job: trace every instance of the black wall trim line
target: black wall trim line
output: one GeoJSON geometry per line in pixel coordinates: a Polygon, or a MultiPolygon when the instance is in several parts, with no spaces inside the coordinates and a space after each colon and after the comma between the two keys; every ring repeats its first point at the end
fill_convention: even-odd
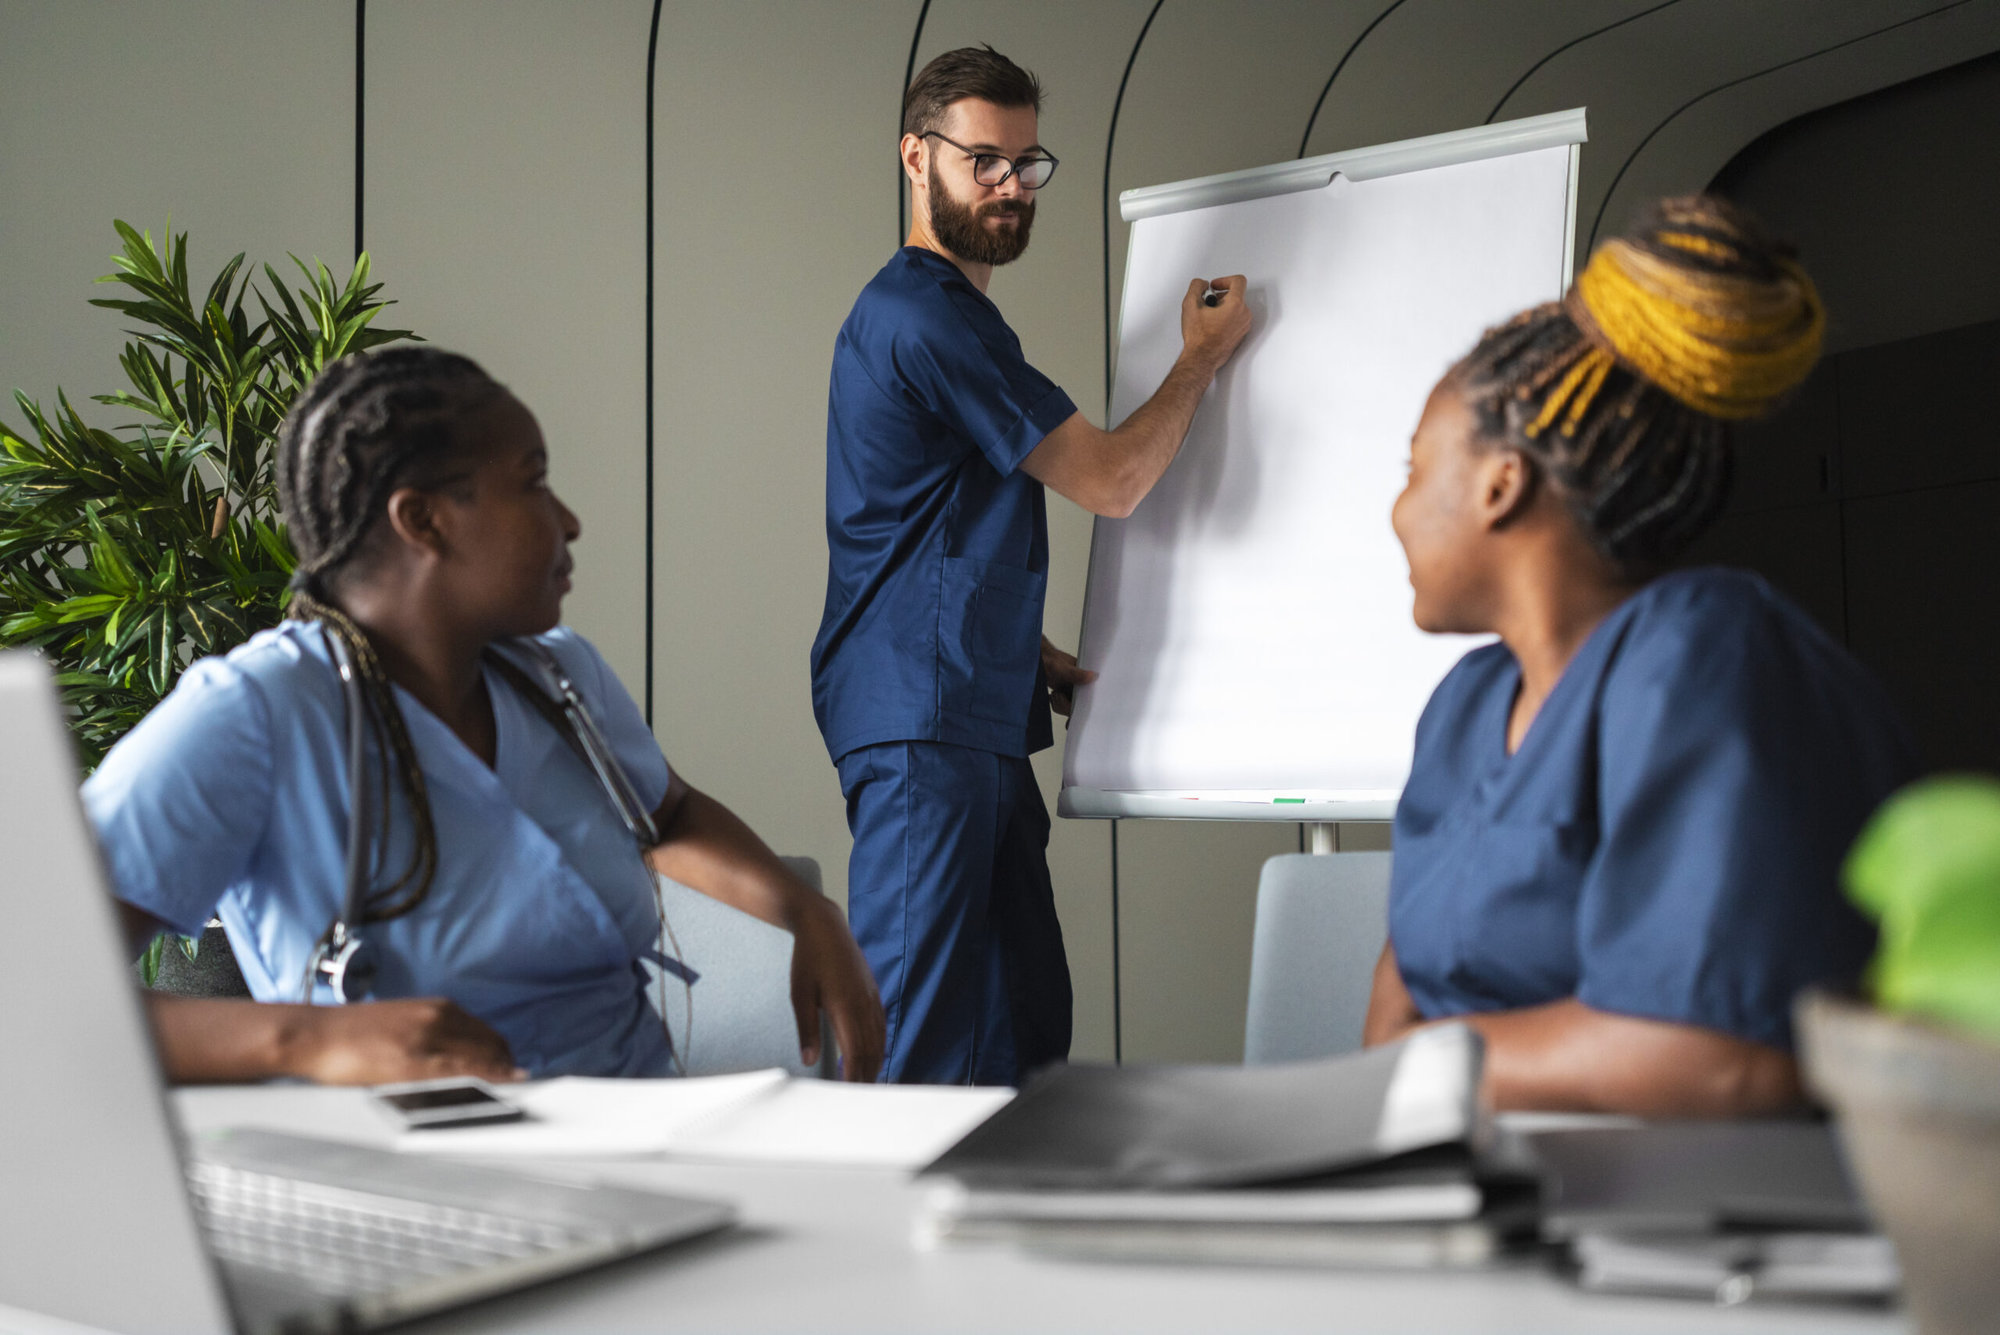
{"type": "MultiPolygon", "coordinates": [[[[1155,0],[1134,42],[1122,74],[1109,123],[1101,190],[1101,254],[1103,270],[1104,365],[1105,387],[1104,410],[1106,429],[1110,428],[1113,365],[1110,266],[1110,228],[1112,159],[1122,104],[1133,68],[1151,27],[1165,0],[1155,0]]],[[[1112,992],[1114,1064],[1122,1065],[1122,964],[1118,832],[1118,820],[1110,821],[1110,892],[1112,992]]]]}
{"type": "Polygon", "coordinates": [[[1303,158],[1318,115],[1338,75],[1368,36],[1391,14],[1403,4],[1405,0],[1395,0],[1373,19],[1352,42],[1330,74],[1310,114],[1300,141],[1300,146],[1296,157],[1303,158]]]}
{"type": "Polygon", "coordinates": [[[655,447],[655,242],[656,71],[662,0],[653,1],[648,47],[645,106],[644,303],[644,395],[644,624],[643,715],[649,728],[654,727],[655,659],[656,456],[655,447]]]}
{"type": "Polygon", "coordinates": [[[364,180],[365,158],[365,98],[366,94],[365,65],[367,0],[355,0],[355,55],[354,192],[353,216],[354,236],[353,248],[356,262],[365,251],[364,234],[365,198],[364,180]]]}
{"type": "Polygon", "coordinates": [[[1111,904],[1112,950],[1112,984],[1114,1065],[1122,1065],[1122,982],[1119,944],[1120,924],[1118,888],[1119,868],[1119,820],[1113,819],[1110,823],[1110,864],[1112,889],[1111,904]]]}
{"type": "Polygon", "coordinates": [[[897,194],[898,226],[895,245],[899,248],[903,245],[909,231],[908,203],[900,157],[900,144],[903,101],[915,72],[915,64],[930,6],[931,0],[923,0],[913,33],[903,81],[898,91],[897,126],[897,139],[899,146],[896,190],[897,194]]]}
{"type": "Polygon", "coordinates": [[[1556,57],[1578,45],[1619,27],[1676,4],[1680,0],[1663,0],[1663,2],[1573,38],[1552,50],[1537,61],[1508,88],[1485,119],[1485,123],[1491,124],[1508,101],[1531,77],[1556,57]]]}
{"type": "Polygon", "coordinates": [[[1652,139],[1682,114],[1706,99],[1731,88],[1932,17],[1967,4],[1971,0],[1954,0],[1949,3],[1871,31],[1722,83],[1686,101],[1664,118],[1636,145],[1615,174],[1600,203],[1592,225],[1585,253],[1593,249],[1606,211],[1619,184],[1629,168],[1652,139]]]}
{"type": "Polygon", "coordinates": [[[1107,429],[1114,425],[1109,421],[1113,375],[1112,332],[1113,327],[1109,253],[1112,160],[1122,103],[1132,70],[1149,31],[1165,0],[1156,0],[1140,30],[1129,55],[1119,84],[1109,124],[1101,190],[1101,222],[1103,281],[1105,412],[1107,429]]]}

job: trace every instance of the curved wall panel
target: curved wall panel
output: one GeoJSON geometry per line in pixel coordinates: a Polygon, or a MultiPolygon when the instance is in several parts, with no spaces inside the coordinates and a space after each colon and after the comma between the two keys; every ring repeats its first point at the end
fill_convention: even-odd
{"type": "Polygon", "coordinates": [[[1751,208],[1778,233],[1796,242],[1828,306],[1830,354],[2000,318],[2000,263],[1994,262],[1994,238],[2000,235],[2000,137],[1967,131],[2000,123],[2000,52],[1789,121],[1744,149],[1717,176],[1713,188],[1751,208]]]}
{"type": "MultiPolygon", "coordinates": [[[[87,305],[120,242],[111,223],[118,217],[159,239],[167,224],[190,234],[190,278],[205,285],[237,251],[291,273],[287,252],[322,260],[344,277],[352,258],[354,0],[307,0],[275,7],[258,0],[185,0],[181,4],[107,7],[40,0],[0,0],[0,397],[0,418],[25,429],[10,396],[17,388],[52,408],[61,385],[87,420],[111,427],[130,421],[131,414],[90,403],[87,396],[125,387],[117,358],[125,338],[121,316],[87,305]]],[[[402,294],[401,275],[384,271],[391,296],[402,294]]]]}
{"type": "MultiPolygon", "coordinates": [[[[1834,44],[1849,41],[1938,8],[1940,0],[1825,0],[1813,7],[1812,23],[1800,23],[1798,6],[1777,0],[1681,0],[1571,47],[1532,75],[1507,102],[1506,115],[1529,115],[1575,106],[1588,107],[1591,138],[1583,153],[1578,202],[1579,255],[1586,254],[1594,223],[1603,216],[1601,234],[1621,228],[1639,195],[1620,193],[1622,211],[1606,207],[1608,195],[1633,153],[1688,101],[1731,81],[1745,79],[1834,44]]],[[[1745,142],[1771,124],[1767,121],[1714,147],[1696,185],[1701,184],[1745,142]]]]}
{"type": "Polygon", "coordinates": [[[1117,212],[1117,195],[1123,190],[1269,164],[1294,156],[1306,121],[1331,69],[1388,0],[1275,0],[1244,7],[1166,0],[1133,62],[1112,148],[1108,255],[1114,343],[1128,232],[1117,212]]]}
{"type": "MultiPolygon", "coordinates": [[[[844,892],[848,839],[836,782],[810,716],[805,659],[823,592],[823,434],[829,345],[856,292],[889,254],[896,107],[910,57],[989,40],[1044,76],[1044,137],[1064,161],[1028,257],[996,278],[993,292],[1035,358],[1094,416],[1103,408],[1106,290],[1120,291],[1126,228],[1103,204],[1121,190],[1310,153],[1582,105],[1590,111],[1580,218],[1614,227],[1645,196],[1702,185],[1736,150],[1781,120],[2000,46],[2000,0],[1624,0],[1101,0],[857,0],[843,5],[663,0],[655,89],[655,681],[658,730],[673,760],[785,849],[819,857],[835,895],[844,892]]],[[[635,694],[644,693],[645,131],[648,0],[557,6],[530,0],[400,0],[368,7],[366,234],[402,322],[482,358],[537,410],[556,454],[556,479],[586,523],[572,618],[604,646],[635,694]]],[[[200,0],[123,8],[116,24],[61,0],[0,0],[0,381],[35,391],[103,388],[119,341],[116,318],[84,305],[111,245],[110,216],[193,228],[199,268],[242,248],[276,259],[286,248],[344,264],[354,236],[354,0],[200,0]]],[[[1126,1050],[1134,1057],[1231,1059],[1239,1050],[1253,888],[1262,856],[1298,846],[1291,832],[1126,821],[1116,835],[1124,917],[1126,1050]]],[[[1078,1056],[1109,1056],[1111,831],[1099,823],[1062,823],[1052,853],[1079,985],[1078,1056]]],[[[1089,518],[1052,501],[1054,566],[1047,625],[1065,643],[1079,624],[1089,518]]],[[[1943,290],[1927,270],[1901,281],[1930,289],[1933,321],[1994,281],[1990,259],[1943,290]]]]}
{"type": "MultiPolygon", "coordinates": [[[[1031,360],[1065,388],[1092,420],[1102,421],[1104,372],[1099,323],[1102,244],[1099,201],[1110,122],[1119,81],[1132,46],[1153,7],[1152,0],[1121,0],[1084,6],[1057,0],[1029,0],[996,7],[973,0],[932,0],[916,61],[917,68],[948,49],[987,42],[1036,74],[1045,90],[1039,133],[1044,146],[1061,159],[1058,174],[1038,199],[1032,246],[1018,262],[995,271],[989,293],[1021,338],[1031,360]]],[[[1053,599],[1048,623],[1066,636],[1074,635],[1078,609],[1059,617],[1053,599]]],[[[1079,574],[1074,599],[1082,597],[1079,574]]]]}
{"type": "MultiPolygon", "coordinates": [[[[827,376],[833,340],[857,292],[886,258],[894,95],[903,74],[919,0],[829,5],[718,5],[697,0],[665,0],[657,51],[655,195],[656,728],[669,757],[693,783],[722,799],[783,852],[815,855],[832,894],[844,896],[848,839],[838,783],[812,718],[806,657],[822,610],[826,561],[823,516],[827,376]]],[[[644,19],[630,40],[644,61],[644,19]]]]}
{"type": "MultiPolygon", "coordinates": [[[[1039,128],[1041,143],[1061,160],[1057,175],[1040,196],[1031,247],[1019,261],[996,270],[988,293],[1005,314],[1032,362],[1068,391],[1086,417],[1101,424],[1103,416],[1102,241],[1099,201],[1106,143],[1118,82],[1133,43],[1152,8],[1152,0],[1120,0],[1083,6],[1059,0],[1025,0],[1000,7],[969,0],[931,0],[913,68],[952,48],[988,43],[1036,74],[1046,90],[1039,128]]],[[[1102,822],[1056,821],[1051,835],[1050,866],[1071,963],[1077,1003],[1075,1053],[1079,1058],[1114,1054],[1110,829],[1102,822]]],[[[1052,640],[1073,649],[1081,617],[1092,517],[1053,493],[1048,497],[1050,562],[1045,628],[1052,640]]],[[[1050,811],[1060,782],[1060,721],[1057,746],[1034,759],[1050,811]]],[[[893,158],[895,124],[884,122],[886,156],[893,158]]]]}
{"type": "MultiPolygon", "coordinates": [[[[1843,44],[1821,43],[1831,49],[1702,97],[1661,123],[1642,146],[1636,146],[1609,194],[1602,193],[1596,240],[1612,234],[1649,199],[1702,188],[1742,148],[1771,128],[1800,115],[2000,49],[2000,3],[1958,5],[1843,44]]],[[[1858,161],[1849,166],[1856,190],[1869,189],[1869,164],[1858,161]]],[[[1593,215],[1579,211],[1579,233],[1593,215]]],[[[1967,132],[1991,133],[1991,121],[1977,130],[1968,124],[1967,132]]],[[[1914,152],[1928,146],[1909,145],[1914,152]]]]}
{"type": "Polygon", "coordinates": [[[1608,30],[1661,7],[1661,0],[1492,0],[1470,5],[1453,0],[1402,0],[1361,42],[1327,89],[1304,149],[1307,156],[1466,128],[1493,119],[1509,119],[1578,105],[1520,107],[1508,91],[1552,52],[1587,33],[1608,30]]]}
{"type": "Polygon", "coordinates": [[[596,642],[634,695],[643,694],[643,335],[644,79],[649,0],[610,0],[586,6],[550,6],[537,0],[403,0],[369,7],[367,35],[366,240],[389,291],[401,301],[389,315],[440,346],[473,356],[535,412],[549,444],[552,482],[582,521],[575,582],[564,617],[596,642]]]}

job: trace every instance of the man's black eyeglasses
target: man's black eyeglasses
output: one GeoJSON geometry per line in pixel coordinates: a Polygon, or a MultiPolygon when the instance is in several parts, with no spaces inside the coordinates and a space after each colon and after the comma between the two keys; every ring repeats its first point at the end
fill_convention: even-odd
{"type": "Polygon", "coordinates": [[[1036,190],[1046,185],[1058,165],[1058,158],[1044,154],[1031,154],[1014,160],[1001,154],[976,152],[935,131],[926,131],[924,137],[935,137],[973,158],[973,176],[976,183],[989,188],[1001,185],[1011,176],[1018,176],[1023,189],[1036,190]]]}

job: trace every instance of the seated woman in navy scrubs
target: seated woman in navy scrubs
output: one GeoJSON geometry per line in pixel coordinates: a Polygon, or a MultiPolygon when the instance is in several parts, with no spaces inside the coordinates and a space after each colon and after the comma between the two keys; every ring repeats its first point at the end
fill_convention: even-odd
{"type": "Polygon", "coordinates": [[[1432,392],[1412,443],[1409,481],[1392,514],[1409,562],[1416,622],[1428,632],[1496,633],[1499,642],[1469,653],[1437,688],[1418,725],[1412,773],[1397,812],[1389,942],[1377,968],[1365,1036],[1384,1043],[1429,1020],[1464,1018],[1487,1040],[1487,1089],[1496,1106],[1726,1117],[1784,1109],[1800,1098],[1789,1007],[1802,987],[1856,978],[1872,947],[1871,930],[1837,892],[1836,868],[1869,812],[1916,771],[1908,736],[1879,689],[1839,645],[1757,576],[1723,569],[1667,569],[1721,509],[1731,473],[1729,421],[1761,413],[1805,378],[1818,354],[1823,314],[1808,276],[1743,213],[1716,199],[1665,202],[1628,238],[1602,246],[1563,302],[1535,308],[1489,332],[1432,392]]]}
{"type": "Polygon", "coordinates": [[[651,867],[794,933],[792,992],[805,1062],[816,1060],[822,1011],[831,1019],[850,1080],[875,1078],[885,1024],[872,979],[837,906],[797,879],[741,821],[670,768],[639,711],[592,645],[558,623],[580,525],[548,486],[548,449],[531,413],[468,359],[420,346],[350,356],[328,366],[292,407],[279,437],[277,487],[300,562],[288,619],[224,656],[192,664],[172,694],[111,751],[83,791],[136,947],[164,927],[191,934],[219,913],[257,1002],[148,996],[164,1065],[176,1080],[241,1080],[288,1075],[349,1084],[449,1075],[670,1075],[677,1063],[642,963],[669,948],[651,867]],[[366,704],[372,876],[357,932],[377,966],[368,1002],[300,1005],[341,999],[313,965],[345,903],[350,797],[340,649],[354,666],[366,704]],[[551,696],[550,661],[573,683],[630,786],[629,826],[551,696]],[[511,668],[488,653],[504,645],[511,668]]]}

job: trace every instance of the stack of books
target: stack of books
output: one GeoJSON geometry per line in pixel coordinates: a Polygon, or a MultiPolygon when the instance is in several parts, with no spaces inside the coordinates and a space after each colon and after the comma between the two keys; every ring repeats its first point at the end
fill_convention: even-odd
{"type": "Polygon", "coordinates": [[[1815,1120],[1634,1123],[1632,1119],[1594,1119],[1558,1130],[1534,1118],[1496,1125],[1477,1104],[1483,1050],[1477,1033],[1457,1023],[1421,1030],[1402,1042],[1345,1057],[1273,1066],[1061,1067],[1045,1073],[921,1172],[928,1187],[916,1219],[919,1246],[996,1242],[1080,1259],[1408,1267],[1471,1267],[1538,1245],[1565,1259],[1582,1287],[1605,1291],[1685,1295],[1729,1303],[1754,1297],[1879,1300],[1893,1295],[1899,1277],[1893,1249],[1871,1229],[1830,1128],[1815,1120]]]}
{"type": "Polygon", "coordinates": [[[1461,1024],[1423,1030],[1402,1042],[1346,1057],[1271,1066],[1115,1067],[1079,1064],[1050,1070],[922,1172],[929,1187],[916,1224],[920,1246],[992,1241],[1085,1258],[1381,1266],[1468,1266],[1482,1264],[1535,1234],[1539,1171],[1522,1143],[1495,1130],[1477,1104],[1482,1048],[1477,1034],[1461,1024]]]}

